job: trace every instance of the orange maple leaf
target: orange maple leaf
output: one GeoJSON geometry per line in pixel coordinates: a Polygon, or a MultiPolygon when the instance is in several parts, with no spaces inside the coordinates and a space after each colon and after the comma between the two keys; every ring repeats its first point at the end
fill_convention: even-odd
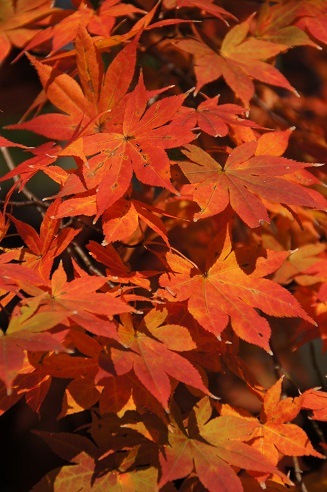
{"type": "Polygon", "coordinates": [[[281,399],[282,383],[283,378],[280,378],[267,392],[264,398],[260,416],[261,424],[254,432],[252,436],[253,440],[253,446],[257,449],[259,449],[275,463],[279,462],[278,452],[288,456],[296,456],[311,455],[320,458],[325,458],[313,448],[306,433],[297,425],[290,423],[299,413],[303,405],[304,395],[294,398],[287,398],[281,399]]]}
{"type": "Polygon", "coordinates": [[[40,228],[39,235],[32,226],[13,217],[10,218],[14,223],[18,232],[30,250],[28,253],[21,250],[17,251],[17,258],[26,266],[39,272],[42,278],[48,279],[53,265],[54,259],[62,253],[69,245],[74,238],[81,230],[68,227],[60,230],[60,220],[52,218],[59,206],[59,201],[57,200],[49,206],[43,218],[40,228]]]}
{"type": "Polygon", "coordinates": [[[241,100],[247,109],[255,90],[253,79],[269,84],[284,88],[297,93],[285,77],[272,65],[266,61],[288,49],[287,45],[260,40],[248,35],[250,27],[250,18],[230,29],[223,40],[220,48],[211,48],[201,40],[193,39],[178,40],[174,42],[176,46],[194,55],[194,69],[197,81],[196,92],[200,90],[202,86],[217,79],[222,76],[226,82],[241,100]]]}
{"type": "Polygon", "coordinates": [[[53,7],[53,2],[50,0],[21,0],[17,1],[11,0],[2,0],[0,4],[0,63],[3,62],[10,52],[12,46],[20,48],[24,47],[31,38],[41,31],[42,27],[41,20],[51,17],[55,23],[56,19],[68,14],[62,9],[53,7]]]}
{"type": "Polygon", "coordinates": [[[222,231],[216,238],[216,252],[214,262],[207,265],[206,271],[202,272],[195,264],[173,252],[169,252],[165,255],[171,272],[163,274],[160,278],[160,285],[167,290],[157,292],[171,302],[182,301],[188,299],[188,310],[203,328],[219,337],[230,321],[233,329],[240,338],[263,348],[269,352],[270,327],[268,321],[257,313],[257,309],[271,316],[282,317],[299,317],[315,324],[311,317],[304,311],[294,297],[285,289],[276,283],[262,277],[276,270],[284,259],[278,252],[269,252],[269,257],[258,262],[251,273],[247,274],[238,263],[237,251],[233,251],[229,232],[222,231]]]}
{"type": "Polygon", "coordinates": [[[109,373],[121,376],[133,370],[136,376],[145,388],[159,401],[167,412],[172,390],[169,376],[200,390],[206,394],[211,394],[204,384],[200,375],[193,365],[185,358],[174,351],[184,351],[183,342],[188,349],[195,348],[187,329],[176,325],[172,327],[166,326],[161,327],[163,333],[160,337],[160,326],[165,318],[159,316],[157,320],[152,312],[146,316],[137,331],[134,327],[131,318],[127,316],[123,317],[124,324],[119,325],[118,334],[120,342],[126,349],[121,349],[112,345],[109,355],[103,354],[99,357],[100,367],[109,373]],[[171,330],[179,331],[177,344],[171,339],[171,330]],[[170,336],[164,337],[165,331],[170,336]]]}
{"type": "Polygon", "coordinates": [[[207,398],[203,398],[191,412],[188,421],[188,426],[185,428],[172,419],[173,431],[169,432],[169,443],[159,455],[162,472],[162,476],[159,485],[162,486],[168,482],[187,476],[194,470],[202,484],[210,491],[219,491],[232,490],[238,492],[242,492],[243,488],[240,480],[232,467],[233,466],[243,469],[279,474],[287,481],[286,477],[276,469],[269,459],[247,444],[239,441],[245,441],[254,425],[248,422],[244,425],[240,424],[230,432],[232,422],[226,417],[218,417],[210,420],[212,408],[207,398]]]}

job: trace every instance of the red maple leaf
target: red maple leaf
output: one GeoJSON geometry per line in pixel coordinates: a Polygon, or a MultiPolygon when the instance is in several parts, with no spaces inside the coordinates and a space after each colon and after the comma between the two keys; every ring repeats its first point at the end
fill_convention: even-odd
{"type": "Polygon", "coordinates": [[[80,231],[69,227],[60,230],[60,220],[52,218],[55,215],[59,205],[59,199],[51,204],[43,218],[40,229],[39,235],[32,226],[13,217],[11,219],[14,223],[17,230],[29,249],[28,253],[21,250],[17,251],[17,259],[24,263],[24,266],[37,270],[44,279],[48,279],[52,268],[54,259],[62,253],[69,245],[74,238],[80,231]]]}
{"type": "Polygon", "coordinates": [[[232,14],[221,7],[216,5],[213,0],[164,0],[163,4],[166,9],[174,9],[172,8],[179,9],[184,7],[195,8],[200,9],[201,12],[206,12],[222,20],[227,24],[225,17],[230,19],[237,20],[232,14]]]}
{"type": "Polygon", "coordinates": [[[183,94],[168,97],[153,103],[150,107],[147,107],[148,97],[141,73],[137,86],[129,97],[123,115],[122,128],[119,133],[98,133],[93,135],[82,137],[66,147],[61,154],[77,156],[84,160],[83,171],[83,177],[87,188],[92,189],[96,187],[97,217],[122,197],[129,187],[134,170],[136,176],[142,183],[165,188],[175,193],[177,193],[170,180],[170,161],[165,150],[177,147],[191,141],[195,138],[190,128],[186,128],[172,121],[187,95],[183,94]]]}
{"type": "Polygon", "coordinates": [[[26,159],[3,176],[0,177],[0,182],[15,177],[19,175],[19,181],[13,185],[18,187],[19,191],[21,191],[29,180],[40,171],[42,171],[62,186],[68,177],[68,172],[56,165],[49,166],[56,161],[58,153],[63,149],[58,145],[54,144],[54,142],[48,142],[37,147],[28,147],[17,144],[2,137],[0,137],[0,145],[6,147],[19,147],[29,152],[34,154],[34,157],[26,159]]]}
{"type": "Polygon", "coordinates": [[[37,71],[46,96],[53,105],[63,113],[48,113],[37,116],[30,120],[25,122],[7,126],[10,129],[16,129],[29,130],[52,139],[69,140],[78,134],[90,134],[104,130],[111,121],[115,121],[115,115],[120,114],[121,109],[120,104],[129,87],[133,77],[136,59],[137,38],[120,51],[104,74],[103,63],[91,37],[81,25],[75,42],[76,48],[76,59],[78,75],[80,84],[71,76],[39,61],[30,55],[28,55],[37,71]]]}
{"type": "Polygon", "coordinates": [[[298,2],[293,0],[290,5],[297,7],[297,14],[298,18],[296,24],[300,29],[307,30],[314,38],[323,43],[327,44],[327,21],[326,6],[324,0],[319,0],[307,2],[303,1],[298,2]]]}
{"type": "Polygon", "coordinates": [[[245,109],[241,106],[234,104],[224,104],[218,105],[219,99],[219,95],[212,98],[208,98],[198,105],[197,109],[182,106],[178,112],[182,124],[186,124],[194,128],[197,124],[202,131],[216,137],[222,137],[227,135],[229,131],[229,127],[238,126],[243,126],[253,128],[261,128],[256,123],[250,120],[243,119],[240,115],[244,115],[245,109]]]}
{"type": "MultiPolygon", "coordinates": [[[[110,34],[118,17],[125,17],[135,13],[146,13],[145,11],[130,4],[120,3],[119,0],[104,0],[97,10],[93,9],[91,3],[83,0],[80,0],[74,4],[79,4],[77,10],[63,10],[65,15],[61,15],[63,19],[57,18],[51,19],[50,26],[37,33],[25,47],[26,50],[30,51],[41,48],[51,40],[52,46],[51,54],[61,49],[66,45],[75,41],[81,28],[97,36],[94,41],[100,44],[102,40],[107,41],[107,46],[115,46],[122,41],[121,36],[111,37],[110,34]]],[[[59,54],[62,58],[70,56],[73,53],[67,51],[59,54]]]]}
{"type": "Polygon", "coordinates": [[[262,221],[270,221],[268,214],[260,198],[279,203],[317,208],[326,208],[326,201],[323,196],[314,190],[302,186],[298,182],[297,174],[313,164],[298,162],[280,156],[280,149],[274,147],[274,134],[265,134],[256,141],[247,142],[240,145],[231,152],[223,166],[206,152],[197,146],[189,145],[182,151],[193,163],[183,161],[179,163],[182,170],[191,183],[195,184],[193,199],[201,206],[201,211],[195,214],[195,219],[205,218],[222,212],[230,204],[235,211],[249,227],[258,227],[262,221]]]}

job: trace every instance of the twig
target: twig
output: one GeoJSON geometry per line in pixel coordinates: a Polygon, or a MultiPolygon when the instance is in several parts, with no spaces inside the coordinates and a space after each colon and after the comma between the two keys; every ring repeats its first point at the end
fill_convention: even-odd
{"type": "Polygon", "coordinates": [[[74,249],[76,253],[83,262],[89,271],[94,274],[98,276],[104,277],[104,274],[92,264],[88,256],[82,248],[74,241],[70,244],[74,249]]]}
{"type": "MultiPolygon", "coordinates": [[[[90,272],[97,276],[104,277],[106,276],[97,268],[93,265],[85,251],[74,241],[73,240],[70,247],[66,249],[68,250],[72,248],[73,248],[75,252],[83,262],[88,270],[90,272]]],[[[114,284],[108,280],[107,281],[107,285],[108,283],[109,287],[114,288],[116,284],[114,284]]]]}
{"type": "MultiPolygon", "coordinates": [[[[25,185],[21,191],[23,191],[22,192],[28,200],[28,201],[35,202],[37,210],[41,213],[42,217],[44,214],[44,210],[43,210],[47,205],[37,198],[37,196],[32,193],[25,185]]],[[[17,167],[16,166],[7,148],[5,147],[0,147],[2,153],[9,170],[13,170],[17,167]]],[[[13,181],[18,184],[19,180],[18,176],[13,176],[13,181]]]]}
{"type": "Polygon", "coordinates": [[[0,200],[0,203],[3,204],[7,203],[9,205],[17,207],[30,206],[43,206],[43,208],[48,208],[48,206],[46,203],[42,202],[36,202],[35,200],[17,201],[11,201],[11,200],[7,202],[4,200],[0,200]]]}
{"type": "Polygon", "coordinates": [[[302,479],[302,471],[300,468],[298,459],[295,455],[293,458],[294,470],[296,480],[300,487],[301,491],[302,492],[309,492],[305,484],[302,479]]]}
{"type": "Polygon", "coordinates": [[[271,118],[280,124],[284,127],[288,128],[292,126],[290,122],[282,116],[278,115],[275,111],[270,108],[265,102],[261,100],[259,96],[255,93],[253,96],[253,101],[262,109],[268,113],[271,118]]]}
{"type": "MultiPolygon", "coordinates": [[[[326,444],[326,440],[323,432],[319,426],[316,420],[312,420],[314,419],[308,417],[309,422],[311,423],[312,427],[316,433],[320,440],[320,442],[326,444]]],[[[325,448],[323,446],[321,453],[325,455],[327,458],[327,452],[325,448]]]]}

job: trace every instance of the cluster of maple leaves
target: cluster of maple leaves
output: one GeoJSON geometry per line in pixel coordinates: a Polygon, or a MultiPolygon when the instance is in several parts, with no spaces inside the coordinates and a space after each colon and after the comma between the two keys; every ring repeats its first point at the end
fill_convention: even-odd
{"type": "Polygon", "coordinates": [[[0,404],[2,414],[22,399],[42,418],[42,407],[55,380],[63,385],[60,419],[85,412],[87,432],[37,432],[68,465],[51,471],[32,489],[63,491],[92,490],[161,491],[191,491],[233,492],[282,489],[293,484],[284,465],[286,457],[314,456],[323,460],[326,446],[315,449],[301,426],[300,415],[327,422],[327,396],[322,390],[303,388],[292,398],[282,389],[283,376],[266,389],[240,355],[250,343],[277,360],[278,353],[273,350],[271,322],[276,318],[289,318],[291,350],[320,337],[326,350],[327,326],[326,186],[323,159],[327,149],[320,118],[327,99],[313,100],[311,106],[315,120],[308,132],[304,126],[296,130],[300,95],[283,73],[283,54],[296,46],[315,54],[327,45],[327,9],[325,0],[274,0],[265,2],[196,0],[164,0],[160,3],[143,0],[131,4],[116,0],[103,0],[98,7],[85,0],[71,0],[71,11],[54,6],[50,0],[8,0],[0,3],[0,58],[3,63],[13,47],[22,49],[16,57],[28,56],[43,88],[19,123],[8,125],[5,130],[26,130],[42,136],[44,143],[32,148],[0,136],[4,159],[11,169],[1,177],[1,181],[13,180],[0,215],[0,283],[1,307],[10,317],[0,336],[0,404]],[[257,402],[257,412],[250,412],[246,405],[234,405],[221,395],[213,380],[232,372],[257,402]],[[28,191],[30,178],[42,172],[57,185],[57,194],[42,201],[28,191]],[[16,192],[33,199],[25,205],[41,217],[39,231],[15,216],[16,192]],[[25,157],[19,165],[13,167],[9,148],[19,148],[25,157]],[[5,241],[13,229],[25,246],[9,247],[5,241]]]}

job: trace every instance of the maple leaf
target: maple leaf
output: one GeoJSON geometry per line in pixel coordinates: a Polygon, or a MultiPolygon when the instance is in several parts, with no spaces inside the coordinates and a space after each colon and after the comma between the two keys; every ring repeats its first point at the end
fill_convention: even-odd
{"type": "Polygon", "coordinates": [[[54,20],[59,17],[64,13],[63,9],[53,7],[51,0],[22,0],[18,1],[10,0],[2,0],[0,7],[0,63],[3,62],[10,52],[12,46],[21,48],[33,37],[39,32],[41,26],[37,24],[41,20],[51,16],[54,20]]]}
{"type": "Polygon", "coordinates": [[[40,275],[36,271],[32,271],[28,268],[22,265],[15,263],[9,263],[17,258],[17,250],[10,250],[5,252],[0,255],[0,288],[6,291],[13,291],[17,293],[19,289],[24,289],[32,284],[37,285],[41,285],[45,282],[40,275]]]}
{"type": "Polygon", "coordinates": [[[164,0],[163,4],[165,8],[169,10],[174,8],[178,9],[186,7],[200,9],[201,13],[203,11],[209,13],[214,16],[224,21],[228,25],[227,20],[226,22],[225,17],[235,20],[238,20],[232,14],[221,7],[216,5],[213,0],[164,0]]]}
{"type": "MultiPolygon", "coordinates": [[[[54,139],[68,140],[72,137],[77,127],[85,125],[96,115],[94,105],[93,107],[94,100],[90,101],[85,97],[81,86],[69,75],[40,62],[28,53],[28,57],[36,69],[48,99],[65,114],[47,114],[38,116],[31,121],[8,127],[11,129],[24,129],[33,131],[47,137],[54,139]]],[[[98,67],[98,63],[93,63],[93,67],[98,67]]]]}
{"type": "Polygon", "coordinates": [[[249,103],[254,94],[255,88],[252,80],[255,79],[261,82],[285,88],[296,93],[296,91],[282,74],[273,66],[265,61],[288,49],[287,45],[279,44],[261,40],[248,36],[250,25],[250,18],[230,29],[223,40],[220,49],[213,49],[202,41],[194,39],[177,40],[173,43],[178,47],[194,55],[194,69],[197,81],[196,92],[200,90],[202,86],[223,76],[226,82],[241,100],[246,108],[249,109],[249,103]]]}
{"type": "Polygon", "coordinates": [[[142,183],[165,188],[174,193],[177,193],[170,181],[170,162],[165,150],[177,147],[193,140],[194,136],[191,130],[171,121],[182,104],[187,94],[181,94],[177,96],[171,96],[156,102],[147,108],[148,97],[141,73],[138,83],[134,90],[130,95],[125,108],[121,133],[100,133],[80,138],[65,148],[61,154],[80,157],[84,160],[83,175],[88,190],[97,187],[96,199],[97,203],[97,217],[122,197],[129,187],[133,172],[142,183]]]}
{"type": "Polygon", "coordinates": [[[190,182],[196,185],[193,194],[193,199],[201,206],[201,211],[195,214],[195,219],[208,217],[223,212],[229,203],[235,211],[249,227],[256,227],[263,221],[269,222],[269,216],[260,198],[275,202],[315,208],[326,208],[326,201],[318,192],[304,187],[297,183],[297,172],[313,164],[297,162],[277,155],[268,143],[274,140],[273,133],[268,136],[264,135],[257,141],[245,142],[234,149],[227,159],[226,163],[222,166],[206,152],[200,148],[193,145],[186,145],[182,152],[192,161],[191,165],[185,161],[179,163],[183,172],[190,182]]]}
{"type": "Polygon", "coordinates": [[[248,437],[246,441],[268,458],[272,463],[277,464],[280,459],[280,453],[289,456],[306,456],[311,455],[316,457],[323,458],[323,456],[315,450],[311,444],[307,435],[300,427],[289,422],[295,419],[303,407],[304,401],[304,394],[294,398],[289,397],[281,399],[282,382],[284,378],[280,378],[266,393],[264,396],[260,414],[260,421],[247,412],[242,409],[240,414],[238,410],[228,405],[222,405],[220,411],[222,416],[230,416],[236,429],[240,426],[249,430],[248,437]]]}
{"type": "Polygon", "coordinates": [[[54,470],[44,477],[40,483],[32,489],[35,492],[40,491],[45,484],[52,483],[54,492],[75,492],[77,487],[82,490],[93,489],[91,491],[100,492],[105,489],[109,489],[114,492],[119,492],[122,490],[141,490],[145,492],[152,492],[157,490],[157,470],[153,467],[145,469],[128,471],[124,473],[120,473],[115,470],[99,473],[99,477],[95,471],[95,460],[85,452],[82,452],[74,457],[74,465],[65,466],[54,470]]]}
{"type": "MultiPolygon", "coordinates": [[[[283,490],[292,483],[276,469],[278,461],[289,462],[288,455],[321,457],[301,428],[300,410],[317,419],[326,420],[325,393],[313,388],[292,399],[283,394],[281,380],[266,391],[241,358],[244,339],[269,351],[270,328],[267,316],[303,318],[276,322],[289,330],[289,347],[319,337],[326,343],[327,276],[325,244],[326,206],[323,169],[305,170],[312,165],[283,158],[292,129],[261,134],[267,127],[284,128],[286,121],[302,120],[288,153],[299,160],[325,161],[324,125],[325,103],[319,95],[306,97],[316,87],[323,94],[325,80],[320,55],[305,46],[318,47],[310,38],[326,42],[326,0],[276,0],[272,2],[231,2],[230,8],[244,23],[222,8],[229,3],[212,0],[161,0],[148,12],[118,0],[70,0],[73,11],[51,8],[48,0],[0,0],[0,61],[8,49],[8,40],[38,55],[30,58],[43,88],[19,123],[10,128],[31,130],[50,141],[32,149],[0,137],[0,147],[12,147],[22,161],[15,169],[6,151],[2,152],[10,170],[0,181],[14,178],[0,217],[0,238],[4,239],[0,257],[0,306],[9,317],[9,329],[0,333],[0,413],[24,398],[18,408],[32,409],[46,425],[43,415],[58,387],[59,416],[84,432],[57,433],[36,432],[65,463],[50,472],[33,488],[33,492],[91,490],[152,492],[174,490],[225,492],[283,490]],[[14,214],[30,203],[25,186],[40,170],[58,185],[59,191],[36,230],[14,214]],[[303,54],[311,77],[300,81],[304,98],[281,97],[265,83],[296,92],[279,70],[290,70],[303,54]],[[218,79],[224,79],[223,105],[213,87],[185,107],[186,88],[196,85],[196,90],[218,79]],[[239,409],[213,401],[218,376],[222,383],[234,377],[235,385],[223,384],[223,399],[241,403],[239,409]],[[278,56],[293,46],[303,46],[302,52],[284,59],[278,56]],[[10,249],[12,229],[27,246],[10,249]],[[149,91],[135,72],[136,59],[143,67],[149,91]],[[256,101],[251,110],[256,123],[246,119],[253,94],[256,101]],[[29,201],[16,202],[15,191],[21,191],[29,201]],[[86,226],[76,240],[75,223],[86,226]],[[243,105],[232,104],[231,91],[243,105]],[[48,99],[50,113],[40,114],[48,99]],[[255,81],[263,82],[254,96],[255,81]],[[290,292],[278,284],[290,284],[290,292]],[[172,89],[173,98],[162,94],[172,89]]],[[[54,417],[54,407],[46,418],[54,417]]]]}
{"type": "MultiPolygon", "coordinates": [[[[71,354],[51,353],[44,357],[38,362],[38,367],[41,374],[47,374],[56,378],[72,379],[79,378],[88,378],[93,377],[96,375],[98,368],[98,361],[96,356],[89,357],[77,356],[72,357],[71,354]]],[[[79,331],[77,335],[80,335],[79,331]]]]}
{"type": "Polygon", "coordinates": [[[30,286],[25,287],[26,292],[34,297],[24,299],[23,303],[28,306],[36,306],[43,315],[51,315],[54,321],[58,316],[58,323],[68,320],[84,328],[92,333],[99,334],[110,337],[117,338],[115,324],[107,319],[119,313],[134,311],[134,309],[110,293],[96,292],[96,290],[102,287],[106,282],[106,278],[85,275],[68,282],[66,274],[61,263],[52,275],[49,287],[45,286],[43,289],[38,287],[30,286]],[[97,317],[102,315],[105,319],[97,317]]]}
{"type": "Polygon", "coordinates": [[[13,178],[19,175],[20,177],[18,182],[13,186],[17,186],[19,191],[21,191],[29,180],[41,170],[56,182],[62,185],[67,179],[68,173],[60,167],[54,165],[50,167],[51,164],[56,161],[58,152],[62,150],[61,146],[56,145],[52,142],[48,142],[37,147],[33,148],[20,145],[9,141],[0,137],[0,144],[5,147],[18,147],[23,148],[34,154],[34,157],[26,159],[3,176],[0,177],[0,182],[13,178]]]}
{"type": "Polygon", "coordinates": [[[81,412],[94,406],[98,401],[101,393],[94,383],[94,378],[86,376],[73,379],[68,385],[65,390],[60,415],[59,413],[58,419],[62,418],[68,415],[81,412]]]}
{"type": "Polygon", "coordinates": [[[299,15],[301,8],[300,6],[301,2],[295,1],[281,2],[275,5],[271,5],[263,4],[259,9],[258,14],[255,18],[255,26],[253,30],[256,38],[280,44],[286,44],[289,46],[294,46],[307,45],[319,48],[317,44],[310,40],[307,34],[298,27],[293,25],[299,15]]]}
{"type": "Polygon", "coordinates": [[[327,314],[327,298],[325,286],[325,282],[317,289],[313,289],[310,285],[308,286],[297,288],[296,293],[296,297],[309,314],[315,319],[317,323],[315,327],[308,327],[307,323],[301,322],[297,327],[292,337],[291,344],[293,349],[296,349],[302,346],[306,343],[318,338],[319,338],[323,341],[322,351],[325,352],[327,348],[327,332],[326,328],[327,314]]]}
{"type": "MultiPolygon", "coordinates": [[[[327,254],[326,247],[321,249],[321,245],[316,245],[315,249],[313,244],[311,245],[311,251],[318,253],[323,253],[321,257],[317,257],[309,258],[311,260],[311,264],[305,264],[301,270],[302,276],[297,277],[297,281],[302,285],[309,285],[314,284],[319,282],[322,283],[320,290],[318,295],[322,301],[326,301],[326,293],[327,271],[327,254]]],[[[310,251],[310,248],[308,247],[309,251],[310,251]]]]}
{"type": "Polygon", "coordinates": [[[32,153],[37,154],[33,158],[24,160],[24,161],[4,175],[0,177],[0,182],[11,178],[15,178],[17,175],[21,174],[19,182],[15,183],[19,188],[19,191],[21,191],[26,183],[40,168],[42,165],[42,169],[54,161],[55,157],[50,157],[46,150],[50,153],[53,148],[53,144],[51,143],[45,145],[41,145],[40,148],[36,148],[30,147],[13,142],[1,136],[0,137],[0,145],[5,148],[10,147],[20,148],[32,153]],[[41,153],[39,151],[41,147],[41,153]]]}
{"type": "Polygon", "coordinates": [[[90,241],[87,248],[94,259],[105,266],[107,278],[114,283],[118,282],[123,284],[127,283],[136,285],[150,291],[150,284],[149,277],[157,274],[158,273],[149,271],[145,272],[131,271],[129,267],[125,265],[121,258],[115,249],[111,244],[106,245],[105,247],[99,244],[94,241],[90,241]]]}
{"type": "Polygon", "coordinates": [[[239,115],[244,115],[245,109],[239,105],[233,104],[226,104],[218,105],[219,95],[212,98],[208,98],[198,105],[197,109],[182,106],[178,112],[182,124],[187,124],[194,128],[198,124],[201,130],[215,137],[222,137],[227,135],[229,130],[229,126],[233,127],[233,125],[243,126],[253,128],[260,128],[254,121],[242,119],[239,115]]]}
{"type": "Polygon", "coordinates": [[[233,433],[230,432],[228,417],[218,417],[210,420],[212,409],[208,399],[204,397],[192,411],[188,420],[187,430],[173,421],[173,432],[169,432],[169,446],[165,446],[159,456],[162,472],[162,476],[158,486],[162,486],[168,482],[188,476],[194,469],[201,483],[211,492],[223,492],[231,490],[239,492],[244,491],[240,480],[230,465],[249,470],[263,471],[282,475],[267,458],[247,444],[239,442],[246,439],[251,430],[251,424],[241,425],[233,428],[233,433]]]}
{"type": "MultiPolygon", "coordinates": [[[[5,385],[1,383],[0,396],[0,414],[7,410],[20,399],[24,397],[26,402],[32,410],[40,415],[40,408],[49,390],[51,382],[51,376],[42,374],[29,362],[24,350],[23,358],[24,356],[23,364],[18,374],[14,379],[15,382],[13,386],[8,389],[5,385]]],[[[54,337],[52,346],[56,346],[56,341],[54,337]]],[[[37,343],[41,342],[41,337],[38,338],[37,343]]],[[[41,343],[46,344],[46,338],[41,343]]],[[[23,338],[19,341],[23,344],[23,338]]],[[[63,347],[60,348],[64,351],[63,347]]],[[[38,352],[40,355],[42,352],[38,352]]]]}
{"type": "MultiPolygon", "coordinates": [[[[104,386],[100,396],[99,407],[101,415],[105,415],[107,413],[116,413],[120,416],[124,415],[125,411],[130,408],[132,388],[130,382],[127,375],[119,377],[111,378],[96,378],[101,381],[97,384],[104,386]],[[108,383],[104,380],[102,379],[107,379],[108,383]]],[[[136,409],[134,405],[133,409],[136,409]]]]}
{"type": "Polygon", "coordinates": [[[32,432],[40,437],[41,437],[54,453],[61,457],[64,461],[69,461],[80,454],[81,452],[85,453],[94,459],[96,459],[99,455],[99,450],[95,443],[84,436],[77,433],[59,432],[49,432],[36,430],[32,432]]]}
{"type": "Polygon", "coordinates": [[[21,399],[22,399],[23,395],[24,394],[19,394],[14,389],[8,396],[8,391],[4,383],[0,382],[0,416],[1,416],[6,412],[21,399]]]}
{"type": "Polygon", "coordinates": [[[76,40],[76,61],[80,84],[72,77],[39,61],[30,55],[28,56],[37,71],[46,95],[53,105],[64,113],[48,113],[37,116],[26,122],[6,126],[10,129],[29,130],[52,139],[69,140],[77,133],[91,134],[105,128],[120,110],[119,104],[126,93],[133,77],[136,59],[136,50],[138,38],[121,50],[104,73],[103,64],[98,51],[85,29],[81,25],[76,40]]]}
{"type": "Polygon", "coordinates": [[[10,222],[7,218],[5,213],[0,212],[0,241],[6,236],[10,225],[10,222]]]}
{"type": "MultiPolygon", "coordinates": [[[[52,216],[56,214],[59,204],[58,200],[51,204],[43,218],[40,228],[40,234],[37,233],[33,227],[13,217],[10,218],[14,223],[20,235],[33,254],[30,258],[27,256],[26,261],[22,264],[39,272],[42,278],[47,279],[49,278],[54,259],[62,253],[80,231],[69,227],[59,230],[60,226],[60,220],[53,219],[52,216]]],[[[25,261],[25,255],[19,250],[17,258],[21,261],[25,261]]]]}
{"type": "Polygon", "coordinates": [[[194,346],[189,333],[185,327],[174,326],[162,328],[163,332],[161,336],[159,327],[163,320],[160,316],[158,325],[150,318],[154,315],[150,313],[144,319],[137,331],[133,326],[131,318],[124,316],[124,324],[119,325],[118,334],[120,342],[126,348],[122,349],[114,347],[110,348],[110,356],[102,353],[99,359],[100,366],[107,372],[120,376],[128,373],[133,369],[136,376],[149,392],[159,401],[166,411],[168,411],[168,402],[172,392],[169,376],[200,390],[206,394],[209,393],[198,372],[188,360],[174,352],[178,350],[184,350],[183,343],[189,348],[194,346]],[[171,335],[166,338],[164,334],[167,329],[178,331],[179,337],[175,344],[171,339],[171,335]]]}
{"type": "MultiPolygon", "coordinates": [[[[139,228],[143,233],[142,223],[149,227],[154,231],[168,244],[167,232],[163,222],[157,215],[161,214],[171,216],[164,211],[143,202],[134,199],[126,198],[120,198],[107,210],[102,214],[102,229],[105,237],[103,243],[105,245],[117,241],[123,241],[132,236],[139,228]]],[[[78,216],[82,214],[86,216],[92,216],[97,214],[96,196],[92,191],[83,193],[77,198],[70,198],[62,202],[58,207],[55,219],[66,217],[78,216]]],[[[64,189],[68,190],[73,180],[69,178],[64,189]]],[[[62,190],[59,194],[67,192],[62,190]]]]}
{"type": "Polygon", "coordinates": [[[297,456],[310,455],[322,458],[324,457],[313,448],[306,434],[301,428],[294,424],[289,423],[297,416],[301,409],[303,404],[304,395],[294,398],[285,398],[281,400],[282,382],[282,377],[266,392],[261,410],[260,419],[262,424],[254,432],[252,438],[254,438],[253,446],[257,449],[259,449],[275,463],[279,459],[277,450],[287,456],[297,456]]]}
{"type": "Polygon", "coordinates": [[[0,331],[0,379],[6,384],[8,395],[12,390],[12,384],[16,377],[22,369],[24,362],[24,350],[33,351],[67,351],[55,337],[49,333],[41,333],[54,327],[66,318],[61,312],[55,317],[48,313],[35,313],[35,307],[22,306],[20,315],[12,316],[6,332],[0,331]]]}
{"type": "MultiPolygon", "coordinates": [[[[37,431],[36,434],[43,438],[52,450],[66,461],[71,461],[76,463],[77,478],[81,486],[94,489],[103,491],[102,487],[109,486],[110,490],[143,490],[151,492],[156,489],[158,471],[149,464],[149,456],[145,457],[146,462],[140,471],[134,465],[136,457],[140,458],[139,448],[140,436],[136,432],[131,431],[111,414],[108,418],[98,419],[95,415],[92,419],[90,431],[93,441],[79,434],[55,433],[37,431]],[[79,466],[81,454],[87,459],[88,464],[85,468],[85,480],[79,475],[83,468],[79,466]],[[106,432],[99,432],[99,424],[106,432]],[[93,464],[93,472],[91,467],[93,464]]],[[[53,484],[55,490],[76,490],[70,489],[69,476],[72,470],[66,469],[57,469],[47,475],[47,482],[53,484]],[[61,478],[57,478],[58,471],[61,478]]],[[[144,418],[147,424],[153,422],[153,417],[148,418],[144,418]]],[[[39,484],[40,490],[44,482],[44,478],[39,484]]],[[[77,484],[73,481],[72,487],[77,484]]]]}
{"type": "Polygon", "coordinates": [[[323,421],[327,421],[327,393],[314,388],[308,390],[303,393],[302,407],[312,412],[312,418],[316,420],[323,421]]]}
{"type": "Polygon", "coordinates": [[[316,39],[321,42],[327,44],[327,19],[326,8],[324,0],[313,0],[303,1],[297,2],[293,0],[292,4],[295,4],[297,7],[297,14],[298,18],[296,24],[301,29],[308,30],[311,35],[316,39]]]}
{"type": "Polygon", "coordinates": [[[274,279],[279,283],[288,284],[294,280],[301,285],[312,285],[316,283],[325,281],[327,278],[327,261],[317,256],[326,250],[326,245],[319,243],[312,243],[300,247],[291,253],[287,261],[278,272],[274,279]]]}
{"type": "Polygon", "coordinates": [[[271,280],[261,278],[276,270],[283,260],[277,252],[277,263],[275,252],[269,252],[269,257],[265,260],[260,261],[256,270],[255,264],[251,273],[247,274],[238,263],[237,251],[233,251],[229,231],[222,230],[215,239],[215,257],[212,264],[207,264],[207,268],[204,273],[192,262],[172,252],[167,252],[166,257],[171,273],[166,273],[161,276],[159,282],[166,290],[157,292],[172,302],[182,301],[188,299],[188,310],[204,329],[219,337],[228,324],[229,320],[234,331],[240,338],[263,348],[269,352],[270,327],[268,321],[257,313],[256,308],[271,316],[282,317],[299,317],[315,324],[311,317],[304,311],[294,297],[285,289],[271,280]]]}
{"type": "Polygon", "coordinates": [[[40,409],[49,391],[51,385],[52,379],[49,375],[43,375],[39,373],[40,372],[36,370],[32,373],[25,376],[23,385],[20,380],[18,385],[21,391],[25,391],[25,400],[27,404],[32,410],[40,415],[40,409]]]}
{"type": "MultiPolygon", "coordinates": [[[[104,45],[102,49],[120,44],[127,36],[111,36],[111,32],[115,24],[117,18],[130,16],[136,13],[146,14],[146,11],[127,3],[121,3],[120,0],[104,0],[98,9],[94,10],[89,2],[80,2],[77,10],[66,11],[65,18],[57,22],[50,22],[51,25],[39,33],[26,45],[25,49],[30,51],[43,46],[51,40],[52,46],[51,55],[75,40],[81,28],[89,33],[97,35],[94,39],[94,44],[101,46],[101,41],[104,45]]],[[[68,52],[60,53],[61,59],[73,55],[73,49],[68,52]]],[[[51,60],[56,58],[52,55],[51,60]]]]}
{"type": "Polygon", "coordinates": [[[165,212],[137,200],[132,199],[128,200],[121,198],[104,213],[102,217],[103,228],[103,232],[105,236],[104,244],[116,241],[121,241],[128,238],[130,236],[140,227],[140,220],[141,220],[161,237],[167,245],[169,244],[165,227],[161,219],[153,214],[165,214],[165,212]]]}

